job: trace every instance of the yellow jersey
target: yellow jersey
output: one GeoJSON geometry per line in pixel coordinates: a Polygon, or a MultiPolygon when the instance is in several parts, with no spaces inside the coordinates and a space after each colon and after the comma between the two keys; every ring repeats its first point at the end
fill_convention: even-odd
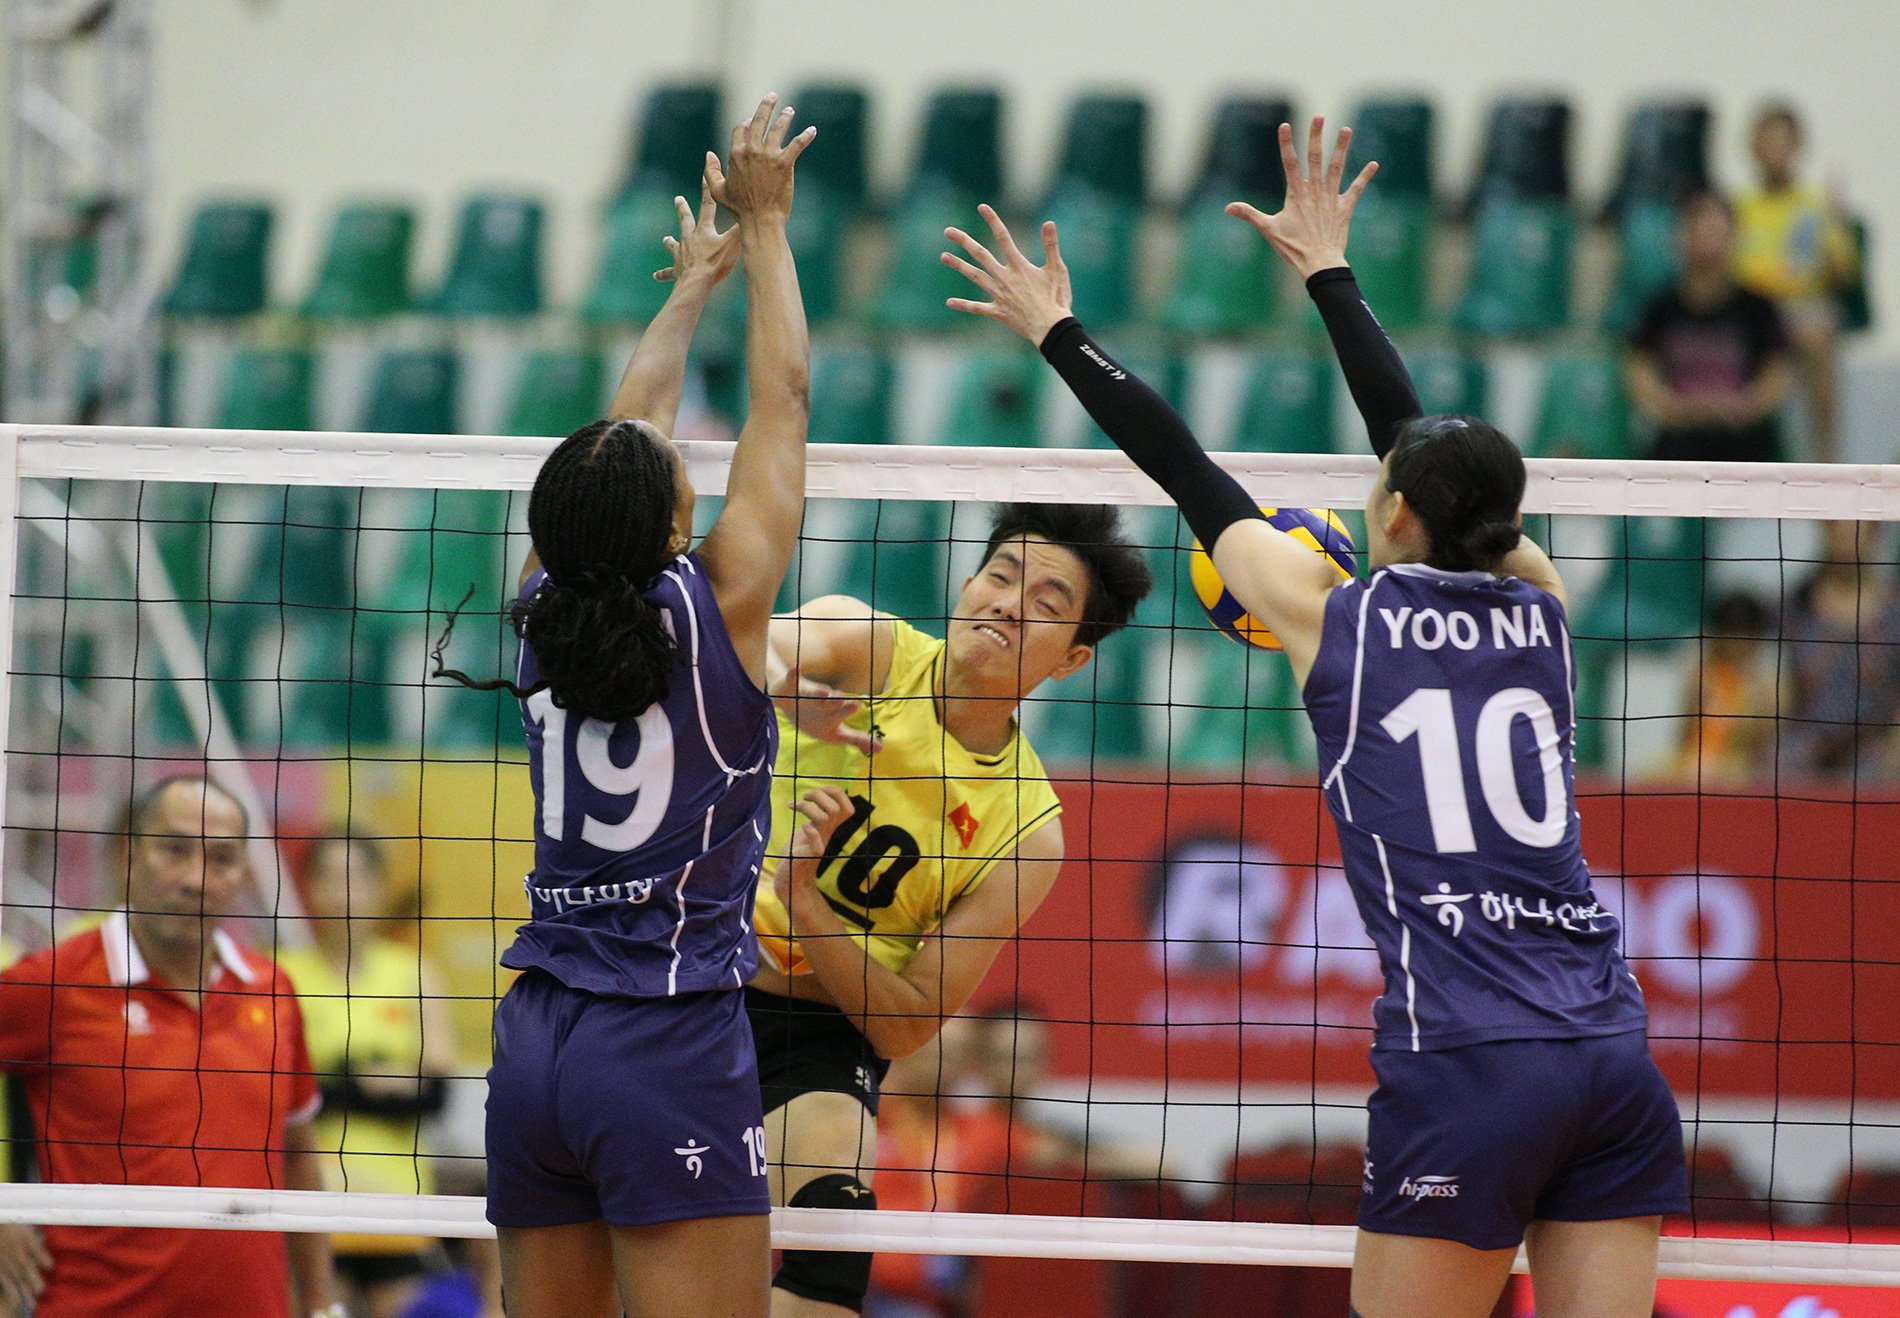
{"type": "Polygon", "coordinates": [[[1754,192],[1739,197],[1735,203],[1736,239],[1734,266],[1738,284],[1776,301],[1811,299],[1832,295],[1852,274],[1857,261],[1853,237],[1841,222],[1823,188],[1799,184],[1786,190],[1754,192]]]}
{"type": "Polygon", "coordinates": [[[1013,853],[1023,838],[1061,813],[1061,805],[1039,758],[1019,728],[997,755],[975,755],[950,736],[939,719],[935,693],[946,645],[902,620],[890,619],[894,642],[889,676],[881,693],[867,697],[847,725],[882,736],[882,748],[874,755],[802,734],[782,713],[773,785],[773,833],[761,877],[753,922],[764,956],[786,974],[809,973],[809,965],[789,934],[788,913],[773,891],[772,877],[790,841],[793,802],[817,786],[836,786],[849,793],[856,809],[834,833],[818,873],[819,890],[870,958],[901,974],[954,904],[983,881],[999,859],[1013,853]]]}
{"type": "MultiPolygon", "coordinates": [[[[348,979],[314,946],[281,949],[276,958],[298,994],[310,1057],[320,1077],[352,1070],[359,1074],[417,1075],[422,1062],[421,965],[417,948],[381,937],[353,944],[348,979]]],[[[314,1122],[313,1135],[327,1189],[410,1194],[433,1192],[435,1180],[419,1143],[419,1118],[336,1111],[325,1107],[314,1122]]],[[[411,1253],[430,1245],[424,1237],[339,1235],[334,1243],[345,1254],[411,1253]]]]}

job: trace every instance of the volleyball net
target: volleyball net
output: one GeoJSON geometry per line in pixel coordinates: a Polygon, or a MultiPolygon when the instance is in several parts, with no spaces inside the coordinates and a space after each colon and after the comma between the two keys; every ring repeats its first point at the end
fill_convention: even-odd
{"type": "MultiPolygon", "coordinates": [[[[347,964],[376,940],[417,973],[310,993],[305,1014],[361,1081],[447,1072],[449,1100],[395,1140],[335,1161],[336,1193],[15,1183],[0,1186],[0,1220],[462,1236],[486,1233],[475,1187],[488,1028],[532,855],[532,801],[513,701],[428,679],[431,648],[461,606],[444,661],[473,675],[510,673],[515,643],[499,618],[525,550],[525,496],[552,441],[466,437],[0,426],[0,502],[10,503],[6,797],[1,934],[14,957],[85,929],[125,903],[124,812],[134,790],[170,771],[207,772],[250,810],[252,889],[227,921],[260,951],[308,960],[316,917],[349,922],[347,964]],[[375,1039],[374,1013],[323,1001],[358,993],[390,1000],[390,1038],[375,1039]],[[322,892],[325,848],[346,881],[322,892]]],[[[1061,879],[943,1041],[892,1073],[880,1126],[877,1214],[780,1210],[779,1245],[974,1255],[1341,1266],[1350,1262],[1378,964],[1344,884],[1300,704],[1283,656],[1230,642],[1206,623],[1188,578],[1189,538],[1157,489],[1113,451],[812,446],[807,524],[781,604],[847,593],[940,634],[1003,501],[1117,504],[1157,578],[1153,595],[1080,673],[1034,692],[1021,716],[1062,797],[1067,857],[1061,879]]],[[[1665,1240],[1665,1275],[1900,1286],[1900,672],[1900,594],[1884,523],[1900,519],[1900,469],[1885,467],[1532,461],[1526,523],[1566,575],[1578,661],[1578,808],[1599,897],[1618,911],[1651,1007],[1653,1046],[1686,1117],[1696,1208],[1665,1240]]],[[[1262,505],[1339,508],[1354,534],[1376,467],[1366,456],[1221,454],[1262,505]]],[[[683,442],[703,530],[718,509],[732,446],[683,442]]],[[[1472,918],[1554,921],[1560,912],[1473,907],[1472,918]]],[[[30,1176],[31,1131],[13,1129],[16,1182],[30,1176]]]]}

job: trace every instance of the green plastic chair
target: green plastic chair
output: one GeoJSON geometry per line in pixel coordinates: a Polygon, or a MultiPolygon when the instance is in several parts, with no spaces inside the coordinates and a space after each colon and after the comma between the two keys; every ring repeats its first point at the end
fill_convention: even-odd
{"type": "Polygon", "coordinates": [[[1713,115],[1706,100],[1649,101],[1636,107],[1629,118],[1617,180],[1602,216],[1611,221],[1623,220],[1633,206],[1657,204],[1672,208],[1709,186],[1708,138],[1713,115]]]}
{"type": "Polygon", "coordinates": [[[877,348],[865,345],[817,345],[813,352],[809,435],[813,443],[846,443],[881,445],[891,442],[891,413],[895,370],[889,357],[877,348]]]}
{"type": "Polygon", "coordinates": [[[1168,628],[1145,621],[1142,614],[1149,611],[1144,603],[1134,624],[1099,644],[1089,665],[1062,680],[1043,683],[1031,699],[1038,705],[1033,743],[1045,763],[1076,766],[1143,760],[1150,751],[1144,691],[1146,675],[1152,665],[1165,662],[1168,628]]]}
{"type": "Polygon", "coordinates": [[[1505,97],[1494,104],[1488,118],[1481,163],[1465,210],[1475,215],[1493,198],[1563,202],[1571,196],[1569,149],[1571,106],[1559,97],[1505,97]]]}
{"type": "Polygon", "coordinates": [[[1172,708],[1172,740],[1167,749],[1169,769],[1189,769],[1241,774],[1263,762],[1291,764],[1302,758],[1302,744],[1296,732],[1303,710],[1284,655],[1248,647],[1209,631],[1175,632],[1172,643],[1177,651],[1198,653],[1202,666],[1201,680],[1185,701],[1172,708]]]}
{"type": "Polygon", "coordinates": [[[938,444],[956,446],[1037,447],[1042,436],[1040,399],[1047,370],[1035,350],[1005,346],[976,348],[967,352],[957,369],[950,407],[938,444]]]}
{"type": "Polygon", "coordinates": [[[459,364],[454,352],[445,349],[397,349],[384,352],[378,359],[373,372],[363,429],[370,432],[408,434],[457,434],[456,403],[459,381],[459,364]]]}
{"type": "Polygon", "coordinates": [[[1430,265],[1435,223],[1430,197],[1383,191],[1384,177],[1382,170],[1379,185],[1364,196],[1354,216],[1351,246],[1351,265],[1362,293],[1387,329],[1402,331],[1422,327],[1430,318],[1430,265]]]}
{"type": "Polygon", "coordinates": [[[1150,116],[1148,102],[1138,94],[1102,94],[1079,96],[1071,105],[1056,173],[1056,193],[1078,185],[1137,208],[1148,201],[1147,130],[1150,116]]]}
{"type": "Polygon", "coordinates": [[[1472,266],[1455,320],[1459,328],[1482,335],[1501,336],[1536,334],[1563,328],[1569,322],[1571,269],[1576,220],[1567,203],[1560,200],[1526,200],[1499,196],[1487,200],[1478,211],[1474,225],[1472,266]]]}
{"type": "Polygon", "coordinates": [[[526,196],[489,195],[472,197],[463,208],[448,277],[434,299],[433,310],[446,315],[515,318],[536,315],[542,310],[541,247],[544,213],[541,202],[526,196]]]}
{"type": "Polygon", "coordinates": [[[413,208],[404,204],[363,202],[343,206],[336,214],[317,282],[303,303],[303,314],[314,318],[362,320],[391,316],[407,310],[410,304],[409,267],[415,217],[413,208]]]}
{"type": "Polygon", "coordinates": [[[1217,105],[1202,168],[1188,196],[1190,210],[1207,203],[1219,205],[1242,198],[1269,212],[1278,211],[1284,199],[1285,178],[1278,147],[1278,128],[1282,122],[1293,122],[1292,103],[1283,97],[1231,97],[1217,105]]]}
{"type": "Polygon", "coordinates": [[[601,252],[595,279],[582,304],[582,317],[597,324],[644,325],[658,312],[670,292],[670,285],[656,281],[652,275],[671,263],[662,238],[677,234],[678,218],[673,193],[651,188],[626,191],[610,208],[604,217],[601,252]]]}
{"type": "Polygon", "coordinates": [[[310,352],[300,348],[242,348],[232,354],[225,371],[218,421],[220,428],[252,430],[312,430],[313,361],[310,352]]]}
{"type": "MultiPolygon", "coordinates": [[[[797,266],[800,289],[809,322],[820,325],[835,321],[843,310],[844,276],[848,235],[863,205],[817,181],[808,184],[800,179],[796,204],[787,225],[787,238],[797,266]]],[[[739,309],[731,318],[735,346],[742,341],[744,299],[740,280],[730,281],[733,305],[739,309]]]]}
{"type": "MultiPolygon", "coordinates": [[[[1352,167],[1355,171],[1368,161],[1377,160],[1380,165],[1377,184],[1370,195],[1430,201],[1435,194],[1434,111],[1428,99],[1404,97],[1379,97],[1362,101],[1347,122],[1353,128],[1352,167]]],[[[1363,204],[1354,221],[1354,266],[1358,268],[1358,216],[1364,213],[1363,204]]]]}
{"type": "Polygon", "coordinates": [[[1627,518],[1618,520],[1608,571],[1575,623],[1575,635],[1581,639],[1648,645],[1669,643],[1700,635],[1705,610],[1707,535],[1706,518],[1627,518]]]}
{"type": "Polygon", "coordinates": [[[1678,227],[1680,214],[1673,204],[1657,201],[1632,201],[1623,210],[1619,227],[1620,259],[1616,284],[1604,312],[1604,331],[1621,338],[1634,328],[1650,300],[1675,282],[1679,268],[1678,227]]]}
{"type": "Polygon", "coordinates": [[[1554,354],[1547,361],[1531,448],[1534,456],[1615,459],[1631,456],[1631,408],[1625,392],[1620,358],[1613,350],[1599,348],[1554,354]]]}
{"type": "Polygon", "coordinates": [[[962,276],[941,263],[940,255],[951,248],[943,232],[950,225],[981,234],[983,229],[975,208],[979,201],[991,198],[938,184],[916,189],[895,206],[888,227],[891,249],[890,263],[874,304],[873,320],[885,329],[939,331],[966,326],[971,318],[946,308],[947,298],[981,297],[981,293],[962,276]]]}
{"type": "Polygon", "coordinates": [[[1194,205],[1184,217],[1180,262],[1163,314],[1164,324],[1173,331],[1194,337],[1243,333],[1269,325],[1275,315],[1278,257],[1251,227],[1223,213],[1225,201],[1216,199],[1194,205]]]}
{"type": "Polygon", "coordinates": [[[540,349],[525,356],[518,371],[504,429],[505,434],[527,436],[565,436],[601,416],[605,385],[604,361],[598,351],[579,348],[540,349]]]}
{"type": "Polygon", "coordinates": [[[1331,363],[1312,353],[1292,348],[1280,348],[1258,353],[1249,374],[1231,445],[1234,450],[1252,452],[1325,453],[1334,451],[1333,416],[1335,371],[1331,363]]]}
{"type": "Polygon", "coordinates": [[[933,93],[926,108],[912,190],[925,186],[946,187],[993,203],[1001,196],[1003,181],[1001,135],[1003,94],[993,87],[950,87],[933,93]]]}
{"type": "Polygon", "coordinates": [[[237,318],[262,312],[268,300],[267,257],[274,217],[270,205],[264,202],[231,200],[205,203],[194,214],[188,232],[186,250],[179,272],[164,300],[166,314],[183,317],[237,318]]]}
{"type": "MultiPolygon", "coordinates": [[[[869,196],[870,99],[865,87],[856,84],[822,83],[803,87],[791,97],[798,127],[817,125],[824,148],[801,158],[798,164],[799,206],[804,205],[807,187],[818,187],[835,203],[852,210],[863,205],[869,196]]],[[[801,285],[805,273],[801,262],[801,285]]]]}
{"type": "Polygon", "coordinates": [[[1139,204],[1081,183],[1063,185],[1049,202],[1044,215],[1058,225],[1064,262],[1070,272],[1074,305],[1090,324],[1112,326],[1128,320],[1134,313],[1137,276],[1138,245],[1142,213],[1139,204]]]}
{"type": "Polygon", "coordinates": [[[951,504],[913,499],[863,502],[855,506],[847,521],[847,545],[838,590],[940,634],[953,596],[947,540],[950,528],[951,504]]]}
{"type": "Polygon", "coordinates": [[[1871,328],[1874,318],[1868,275],[1870,248],[1869,228],[1865,218],[1851,215],[1846,223],[1858,257],[1854,276],[1838,295],[1842,332],[1858,332],[1871,328]]]}
{"type": "Polygon", "coordinates": [[[1404,352],[1404,358],[1411,374],[1425,415],[1456,414],[1479,416],[1486,414],[1488,400],[1488,371],[1480,358],[1454,347],[1434,346],[1404,352]]]}
{"type": "Polygon", "coordinates": [[[697,199],[707,150],[725,151],[733,124],[721,122],[719,92],[711,83],[686,82],[659,85],[649,95],[622,191],[655,191],[697,199]]]}

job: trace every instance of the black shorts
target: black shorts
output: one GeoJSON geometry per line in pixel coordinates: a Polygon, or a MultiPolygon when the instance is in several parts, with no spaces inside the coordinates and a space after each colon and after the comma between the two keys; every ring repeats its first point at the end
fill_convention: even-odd
{"type": "Polygon", "coordinates": [[[881,1083],[891,1064],[877,1054],[867,1038],[837,1007],[791,998],[746,988],[745,1003],[753,1033],[764,1112],[770,1113],[801,1094],[812,1092],[834,1092],[853,1095],[874,1117],[878,1113],[881,1083]]]}
{"type": "Polygon", "coordinates": [[[339,1275],[358,1288],[366,1289],[415,1277],[426,1276],[438,1270],[439,1263],[433,1254],[420,1252],[390,1254],[372,1253],[357,1254],[339,1253],[335,1259],[335,1269],[339,1275]]]}

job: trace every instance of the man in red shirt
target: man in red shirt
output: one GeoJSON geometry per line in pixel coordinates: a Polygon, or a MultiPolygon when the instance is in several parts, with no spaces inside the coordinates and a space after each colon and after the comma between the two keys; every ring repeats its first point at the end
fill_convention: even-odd
{"type": "MultiPolygon", "coordinates": [[[[246,812],[231,796],[201,777],[162,780],[133,805],[126,839],[127,910],[0,973],[0,1066],[20,1076],[32,1115],[42,1178],[49,1182],[318,1189],[321,1181],[307,1131],[319,1101],[298,1007],[287,979],[271,960],[242,947],[218,925],[249,881],[246,812]]],[[[328,1237],[317,1235],[114,1227],[48,1227],[44,1237],[50,1260],[36,1318],[199,1318],[216,1313],[261,1318],[339,1314],[328,1237]]]]}

